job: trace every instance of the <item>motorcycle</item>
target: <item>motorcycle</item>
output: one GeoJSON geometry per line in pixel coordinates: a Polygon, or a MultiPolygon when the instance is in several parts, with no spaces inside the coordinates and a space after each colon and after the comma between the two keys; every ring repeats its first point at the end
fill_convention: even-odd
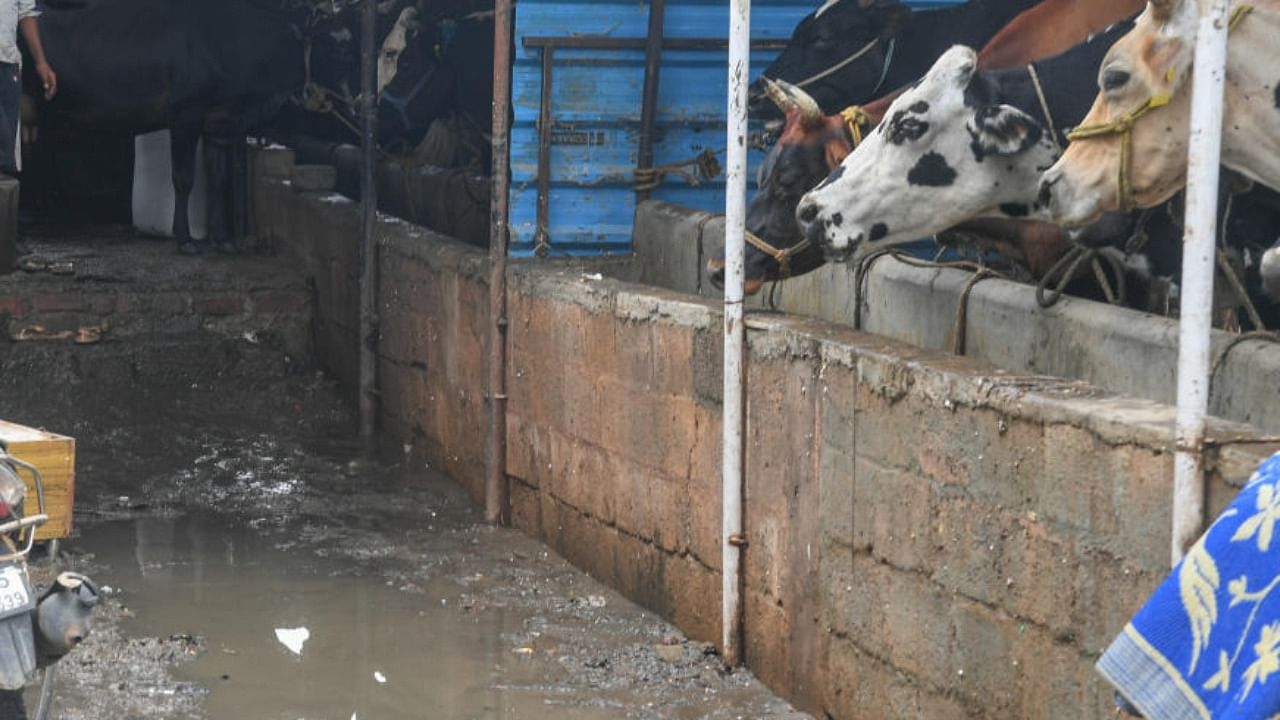
{"type": "MultiPolygon", "coordinates": [[[[33,677],[37,669],[44,669],[40,705],[34,720],[44,720],[51,703],[53,680],[53,665],[89,635],[93,609],[99,601],[98,589],[88,577],[71,571],[60,573],[49,587],[38,595],[33,591],[27,561],[35,543],[37,529],[47,521],[43,481],[37,468],[9,454],[7,445],[0,439],[0,691],[20,691],[33,677]],[[27,484],[22,478],[23,472],[30,477],[36,492],[37,512],[26,513],[27,484]]],[[[50,557],[56,563],[57,550],[51,547],[50,557]]]]}

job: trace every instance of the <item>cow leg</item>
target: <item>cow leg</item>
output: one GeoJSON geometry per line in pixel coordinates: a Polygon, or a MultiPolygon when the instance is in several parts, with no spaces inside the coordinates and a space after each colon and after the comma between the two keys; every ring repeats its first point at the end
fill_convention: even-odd
{"type": "Polygon", "coordinates": [[[188,213],[188,205],[195,178],[196,151],[200,133],[197,126],[191,127],[175,127],[171,129],[171,151],[172,177],[175,194],[174,198],[173,235],[178,245],[178,251],[184,255],[201,255],[201,249],[191,237],[188,213]]]}
{"type": "Polygon", "coordinates": [[[230,162],[231,144],[226,137],[207,136],[204,151],[204,158],[208,184],[208,220],[209,236],[217,252],[224,254],[238,254],[238,249],[230,236],[229,222],[230,162]]]}

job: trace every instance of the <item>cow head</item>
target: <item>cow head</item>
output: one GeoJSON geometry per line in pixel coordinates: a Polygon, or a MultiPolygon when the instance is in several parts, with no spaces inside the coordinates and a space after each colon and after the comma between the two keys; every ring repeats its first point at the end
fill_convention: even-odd
{"type": "MultiPolygon", "coordinates": [[[[778,140],[766,156],[758,171],[758,190],[749,203],[746,221],[748,231],[772,248],[773,253],[750,243],[745,248],[745,290],[748,295],[755,293],[767,282],[810,272],[824,263],[821,247],[811,246],[795,249],[803,240],[803,234],[795,219],[796,207],[801,197],[830,173],[853,148],[842,116],[824,116],[815,101],[803,91],[787,83],[767,81],[766,86],[771,98],[785,114],[786,120],[778,140]]],[[[725,267],[722,256],[708,260],[707,275],[715,287],[722,288],[725,267]]]]}
{"type": "Polygon", "coordinates": [[[795,84],[813,96],[824,109],[835,111],[851,102],[862,102],[874,96],[884,76],[889,57],[889,42],[911,11],[898,0],[828,0],[799,23],[788,45],[752,85],[749,111],[752,116],[764,119],[780,119],[783,113],[769,100],[763,78],[782,80],[795,84]]]}
{"type": "Polygon", "coordinates": [[[1037,120],[1014,107],[995,102],[995,89],[989,74],[976,72],[975,51],[958,45],[945,52],[921,81],[893,101],[884,120],[820,185],[802,198],[796,215],[810,243],[823,245],[829,258],[842,261],[878,248],[922,238],[977,216],[1024,218],[1039,214],[1034,202],[1039,175],[1057,158],[1056,146],[1037,120]]]}
{"type": "Polygon", "coordinates": [[[457,27],[453,22],[423,24],[418,21],[417,11],[410,6],[401,11],[398,19],[384,38],[378,62],[378,78],[379,98],[378,123],[379,133],[382,137],[404,139],[411,144],[423,134],[430,123],[445,112],[455,92],[455,77],[445,58],[457,27]]]}
{"type": "Polygon", "coordinates": [[[380,97],[384,90],[395,78],[399,72],[401,59],[410,48],[418,36],[421,30],[417,9],[411,6],[402,9],[391,28],[382,41],[377,61],[377,91],[380,97]]]}
{"type": "Polygon", "coordinates": [[[1109,210],[1129,210],[1131,205],[1150,207],[1165,201],[1184,184],[1189,130],[1189,89],[1182,87],[1188,82],[1197,18],[1196,3],[1183,0],[1166,0],[1150,3],[1131,31],[1113,45],[1101,64],[1098,76],[1099,93],[1088,115],[1070,135],[1072,141],[1060,160],[1043,176],[1039,198],[1048,205],[1056,222],[1078,226],[1109,210]],[[1125,132],[1130,133],[1131,153],[1122,168],[1121,150],[1125,132]]]}

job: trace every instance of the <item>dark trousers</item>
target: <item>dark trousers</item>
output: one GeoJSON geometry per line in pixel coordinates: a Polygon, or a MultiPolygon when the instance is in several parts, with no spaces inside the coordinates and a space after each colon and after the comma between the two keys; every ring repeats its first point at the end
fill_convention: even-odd
{"type": "Polygon", "coordinates": [[[0,172],[13,175],[17,170],[17,149],[16,144],[20,117],[21,77],[19,65],[10,63],[0,63],[0,172]]]}

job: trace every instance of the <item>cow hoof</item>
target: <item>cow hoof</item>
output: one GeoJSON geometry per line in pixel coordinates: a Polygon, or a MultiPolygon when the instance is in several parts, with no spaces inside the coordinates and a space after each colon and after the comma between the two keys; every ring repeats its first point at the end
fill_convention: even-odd
{"type": "Polygon", "coordinates": [[[214,244],[214,247],[217,253],[223,255],[236,255],[240,254],[239,248],[234,242],[228,241],[220,241],[214,244]]]}
{"type": "Polygon", "coordinates": [[[190,240],[179,242],[178,249],[179,254],[186,256],[197,256],[202,254],[202,248],[194,242],[190,240]]]}

